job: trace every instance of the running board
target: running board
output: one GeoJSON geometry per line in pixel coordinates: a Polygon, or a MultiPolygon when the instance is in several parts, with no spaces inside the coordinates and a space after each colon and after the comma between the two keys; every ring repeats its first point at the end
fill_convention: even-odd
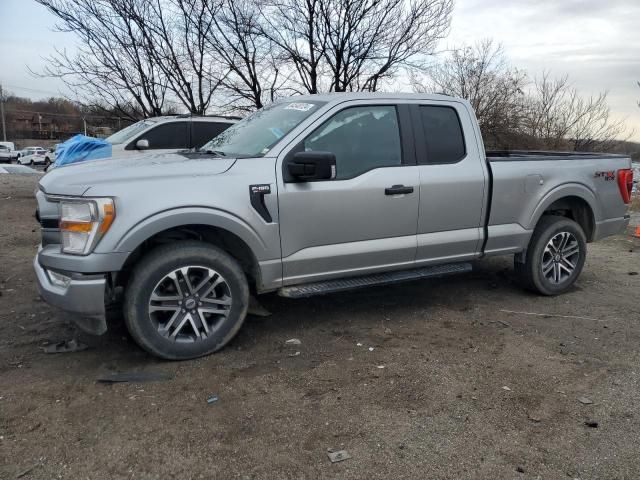
{"type": "Polygon", "coordinates": [[[457,263],[455,264],[447,264],[402,271],[395,271],[380,273],[357,277],[343,278],[280,288],[277,293],[281,296],[291,298],[300,298],[337,292],[372,286],[393,284],[402,282],[469,272],[473,269],[471,263],[457,263]]]}

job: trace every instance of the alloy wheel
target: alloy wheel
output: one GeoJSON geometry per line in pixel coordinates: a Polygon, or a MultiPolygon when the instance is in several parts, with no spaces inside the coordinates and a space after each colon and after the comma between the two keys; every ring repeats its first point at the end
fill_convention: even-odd
{"type": "Polygon", "coordinates": [[[576,269],[580,253],[580,245],[577,239],[572,233],[566,232],[561,232],[554,235],[547,244],[543,252],[542,259],[542,273],[545,279],[554,284],[559,284],[570,278],[576,269]]]}
{"type": "Polygon", "coordinates": [[[153,290],[148,305],[150,318],[160,335],[170,340],[178,342],[194,342],[206,339],[217,329],[225,318],[229,315],[232,303],[231,291],[227,282],[220,274],[211,268],[200,266],[186,266],[175,270],[164,276],[157,284],[153,290]]]}

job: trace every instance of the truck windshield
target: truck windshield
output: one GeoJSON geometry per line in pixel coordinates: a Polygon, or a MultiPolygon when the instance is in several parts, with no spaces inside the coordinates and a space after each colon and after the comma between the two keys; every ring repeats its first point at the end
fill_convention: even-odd
{"type": "Polygon", "coordinates": [[[327,102],[305,100],[297,102],[282,102],[270,105],[250,115],[223,132],[202,147],[199,151],[211,151],[224,156],[243,157],[262,157],[282,138],[305,119],[327,102]]]}
{"type": "Polygon", "coordinates": [[[124,143],[142,131],[153,125],[155,122],[148,120],[142,120],[120,130],[104,140],[115,145],[124,143]]]}

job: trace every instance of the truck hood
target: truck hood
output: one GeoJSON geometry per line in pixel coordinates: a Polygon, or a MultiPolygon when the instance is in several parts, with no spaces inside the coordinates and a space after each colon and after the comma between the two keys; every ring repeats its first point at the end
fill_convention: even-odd
{"type": "Polygon", "coordinates": [[[227,158],[197,153],[186,153],[156,154],[151,153],[117,158],[109,158],[101,160],[95,160],[58,167],[47,173],[39,182],[40,186],[47,194],[80,196],[93,186],[112,183],[134,182],[156,178],[201,176],[216,175],[223,173],[230,169],[235,162],[236,158],[227,158]]]}

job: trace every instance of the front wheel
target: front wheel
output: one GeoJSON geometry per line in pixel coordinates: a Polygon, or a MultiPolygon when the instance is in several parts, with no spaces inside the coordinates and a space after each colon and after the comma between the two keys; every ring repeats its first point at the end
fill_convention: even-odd
{"type": "Polygon", "coordinates": [[[190,359],[213,353],[227,344],[240,328],[246,316],[249,299],[249,290],[246,277],[236,260],[223,251],[207,243],[195,241],[183,241],[159,247],[143,258],[133,271],[125,296],[125,321],[130,334],[142,348],[159,357],[172,360],[190,359]]]}
{"type": "Polygon", "coordinates": [[[516,272],[524,286],[529,289],[544,295],[556,295],[566,292],[575,282],[582,270],[586,259],[586,237],[583,230],[579,224],[569,218],[552,215],[547,215],[542,217],[535,229],[528,247],[524,263],[515,262],[516,272]]]}
{"type": "Polygon", "coordinates": [[[35,164],[34,160],[32,158],[29,163],[29,164],[32,168],[35,164]]]}

